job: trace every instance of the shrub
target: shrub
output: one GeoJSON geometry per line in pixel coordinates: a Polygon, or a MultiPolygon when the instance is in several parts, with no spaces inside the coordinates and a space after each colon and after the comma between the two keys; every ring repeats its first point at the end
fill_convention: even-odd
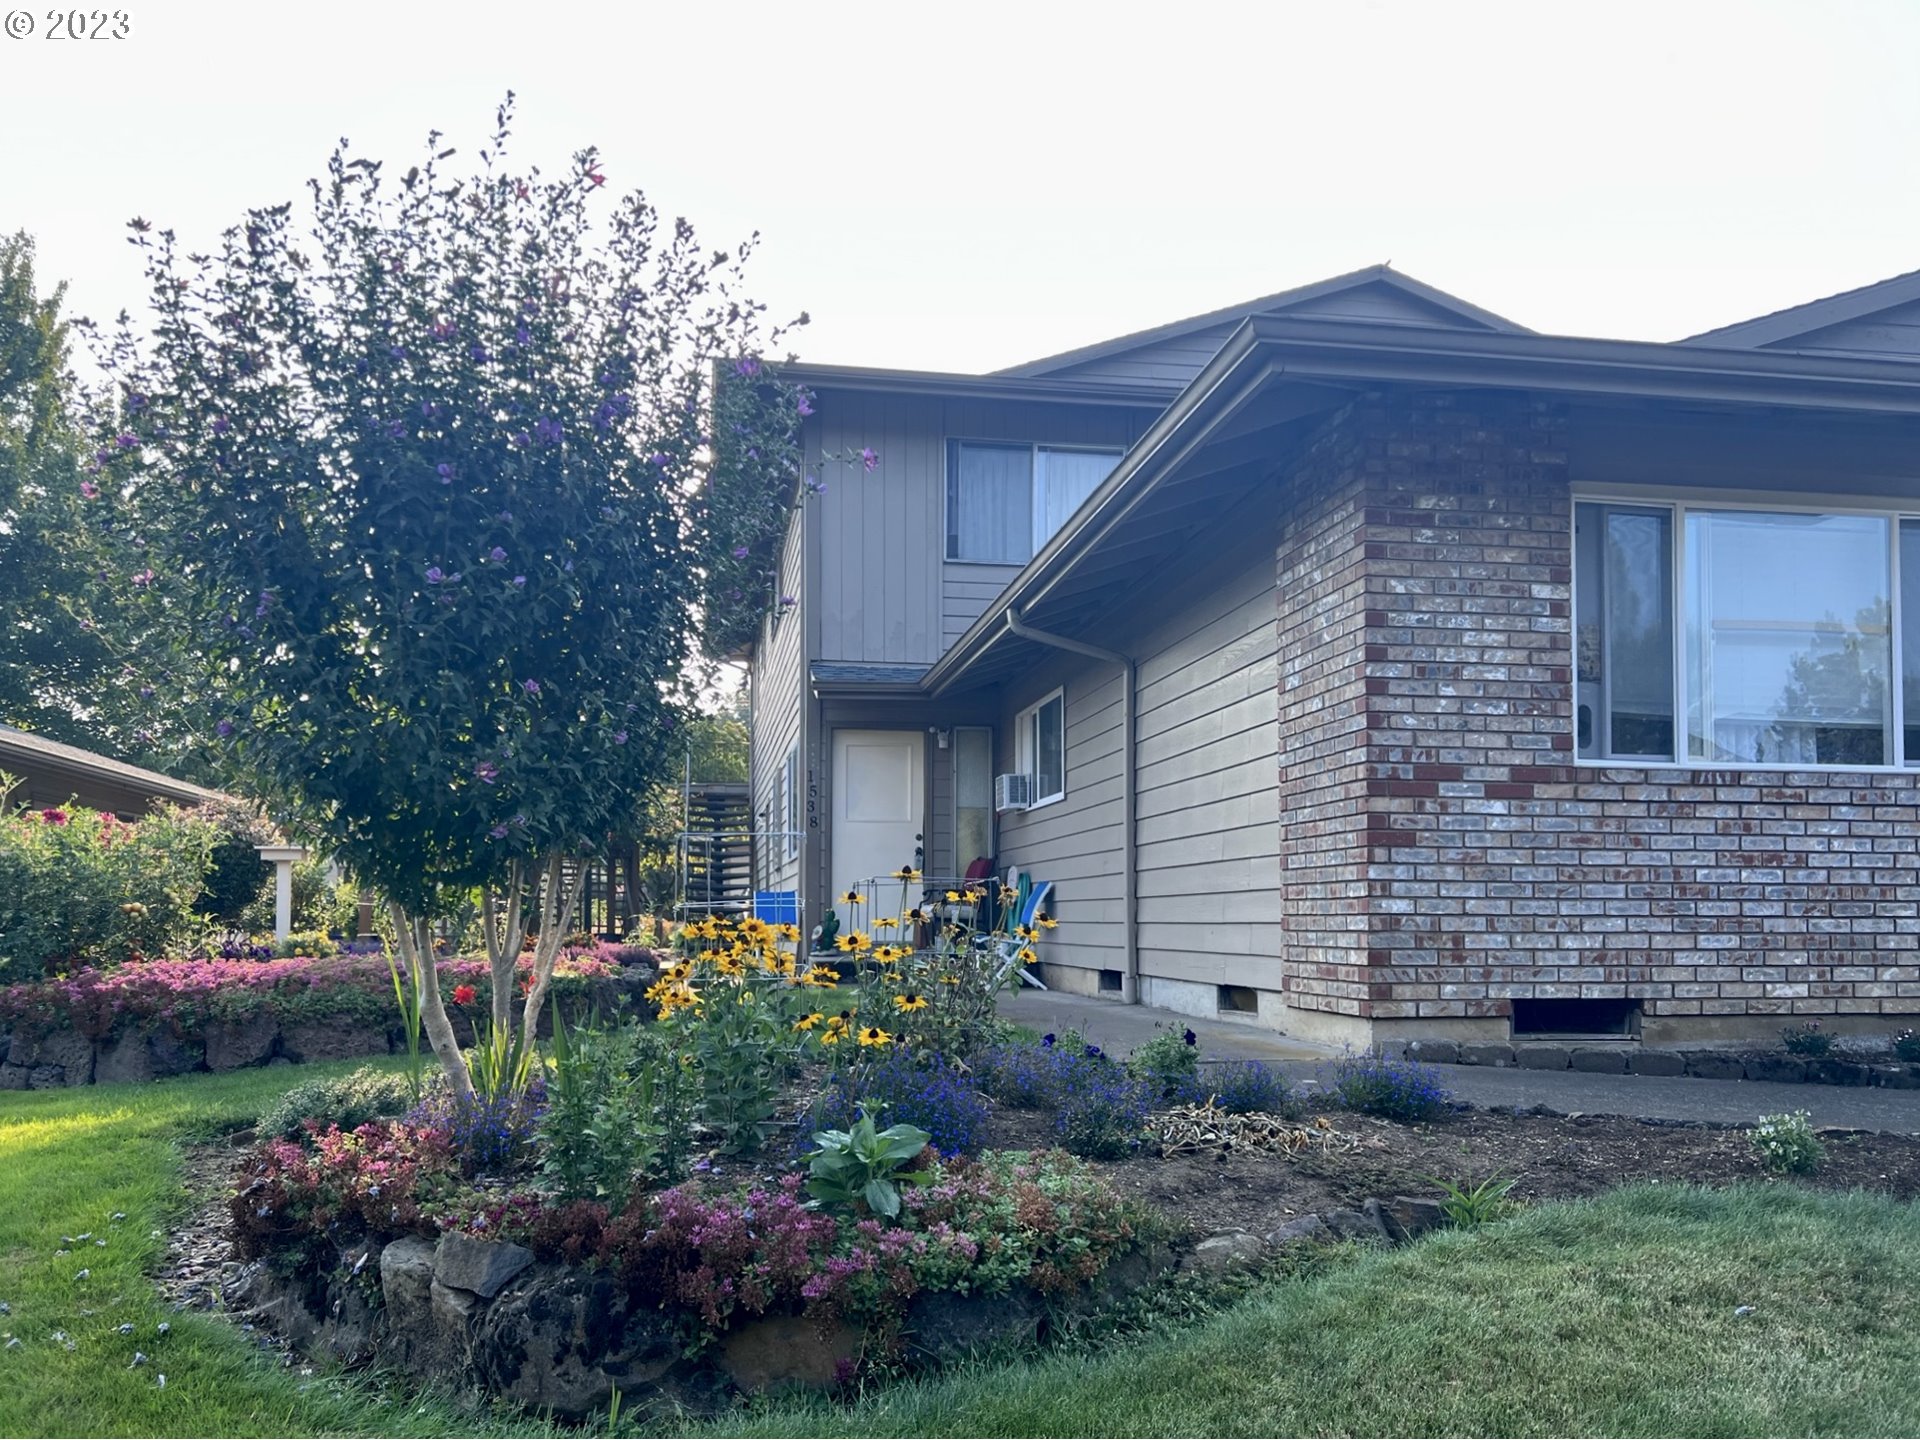
{"type": "Polygon", "coordinates": [[[1894,1035],[1891,1042],[1893,1052],[1899,1060],[1909,1063],[1920,1063],[1920,1037],[1912,1028],[1902,1030],[1894,1035]]]}
{"type": "Polygon", "coordinates": [[[966,1074],[940,1055],[920,1055],[906,1048],[891,1048],[870,1059],[836,1073],[810,1111],[805,1129],[847,1129],[855,1122],[863,1104],[888,1123],[910,1124],[926,1132],[932,1145],[945,1157],[974,1151],[983,1138],[989,1114],[986,1098],[966,1074]]]}
{"type": "Polygon", "coordinates": [[[681,1073],[677,1058],[660,1043],[660,1036],[636,1026],[570,1028],[556,1009],[546,1110],[539,1123],[542,1172],[556,1185],[563,1200],[597,1200],[614,1213],[624,1207],[637,1182],[660,1161],[667,1141],[671,1089],[681,1073]]]}
{"type": "Polygon", "coordinates": [[[1822,1031],[1819,1020],[1809,1020],[1801,1024],[1786,1026],[1781,1032],[1783,1044],[1790,1054],[1812,1058],[1823,1057],[1830,1053],[1835,1042],[1833,1036],[1822,1031]]]}
{"type": "Polygon", "coordinates": [[[425,1213],[445,1201],[458,1186],[457,1162],[444,1132],[397,1121],[373,1121],[346,1132],[332,1127],[313,1135],[311,1151],[294,1142],[276,1139],[263,1142],[246,1164],[230,1206],[237,1248],[242,1258],[255,1258],[291,1245],[299,1249],[320,1242],[343,1245],[362,1235],[383,1239],[430,1228],[425,1213]]]}
{"type": "Polygon", "coordinates": [[[153,954],[185,949],[202,925],[193,908],[202,888],[215,835],[211,827],[183,812],[164,808],[131,825],[105,813],[73,805],[0,813],[0,983],[37,980],[56,968],[108,967],[153,954]]]}
{"type": "Polygon", "coordinates": [[[409,1107],[410,1096],[405,1077],[364,1066],[339,1078],[307,1080],[292,1087],[260,1113],[257,1128],[260,1136],[293,1139],[331,1128],[350,1131],[373,1120],[399,1115],[409,1107]]]}
{"type": "Polygon", "coordinates": [[[1079,1056],[1070,1058],[1061,1069],[1056,1128],[1064,1148],[1074,1155],[1092,1159],[1113,1160],[1128,1157],[1141,1143],[1145,1121],[1154,1096],[1149,1088],[1099,1053],[1093,1046],[1079,1056]]]}
{"type": "Polygon", "coordinates": [[[1155,1098],[1162,1101],[1186,1094],[1199,1072],[1200,1052],[1195,1031],[1187,1028],[1181,1031],[1165,1030],[1135,1050],[1126,1063],[1127,1072],[1147,1086],[1155,1098]]]}
{"type": "MultiPolygon", "coordinates": [[[[209,862],[199,895],[194,902],[195,911],[230,929],[243,928],[245,915],[264,895],[274,867],[260,856],[258,847],[279,843],[282,837],[258,810],[244,802],[229,797],[204,802],[187,813],[191,819],[205,825],[212,834],[209,862]]],[[[270,918],[271,895],[266,896],[270,918]]]]}
{"type": "Polygon", "coordinates": [[[273,951],[274,958],[330,958],[340,953],[340,948],[326,933],[318,931],[300,932],[290,932],[285,940],[274,942],[273,951]]]}
{"type": "Polygon", "coordinates": [[[1797,1111],[1762,1117],[1750,1136],[1751,1142],[1769,1168],[1783,1173],[1809,1174],[1819,1169],[1824,1157],[1824,1147],[1814,1133],[1808,1111],[1797,1111]]]}
{"type": "Polygon", "coordinates": [[[1413,1123],[1433,1118],[1445,1108],[1451,1096],[1432,1070],[1417,1063],[1371,1055],[1350,1055],[1335,1063],[1329,1087],[1347,1109],[1404,1123],[1413,1123]]]}
{"type": "Polygon", "coordinates": [[[1227,1063],[1187,1081],[1181,1093],[1183,1098],[1199,1103],[1210,1101],[1221,1109],[1238,1114],[1258,1113],[1294,1117],[1303,1113],[1303,1105],[1284,1075],[1255,1059],[1227,1063]]]}

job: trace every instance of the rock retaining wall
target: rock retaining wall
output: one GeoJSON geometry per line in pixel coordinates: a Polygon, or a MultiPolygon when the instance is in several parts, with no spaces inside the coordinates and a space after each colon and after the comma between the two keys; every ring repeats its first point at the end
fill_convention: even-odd
{"type": "MultiPolygon", "coordinates": [[[[184,1036],[164,1027],[136,1026],[98,1041],[68,1029],[45,1032],[27,1028],[0,1032],[0,1090],[48,1089],[91,1084],[146,1082],[198,1071],[224,1071],[256,1066],[364,1058],[405,1052],[405,1033],[399,1025],[383,1026],[345,1018],[285,1021],[264,1010],[235,1023],[210,1023],[197,1033],[184,1036]]],[[[585,1002],[566,1002],[606,1013],[635,998],[651,977],[650,970],[589,981],[585,1002]]],[[[543,1014],[542,1034],[549,1033],[552,1005],[543,1014]]]]}
{"type": "Polygon", "coordinates": [[[1920,1089],[1920,1066],[1881,1057],[1844,1053],[1815,1058],[1772,1052],[1739,1052],[1724,1050],[1656,1050],[1627,1045],[1590,1045],[1551,1043],[1460,1043],[1442,1040],[1423,1040],[1406,1043],[1402,1052],[1408,1059],[1430,1064],[1452,1064],[1672,1077],[1867,1086],[1895,1089],[1920,1089]]]}

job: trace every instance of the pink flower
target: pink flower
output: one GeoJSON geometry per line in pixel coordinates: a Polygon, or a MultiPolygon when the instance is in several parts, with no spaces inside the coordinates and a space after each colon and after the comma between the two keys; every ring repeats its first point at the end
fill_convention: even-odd
{"type": "Polygon", "coordinates": [[[97,498],[100,492],[98,485],[91,481],[82,481],[79,488],[84,498],[91,499],[97,498]]]}
{"type": "Polygon", "coordinates": [[[40,817],[44,823],[50,825],[61,826],[68,823],[69,817],[67,811],[53,806],[40,812],[40,817]]]}
{"type": "Polygon", "coordinates": [[[859,456],[867,472],[871,472],[877,467],[880,458],[878,452],[869,447],[865,447],[859,452],[859,456]]]}

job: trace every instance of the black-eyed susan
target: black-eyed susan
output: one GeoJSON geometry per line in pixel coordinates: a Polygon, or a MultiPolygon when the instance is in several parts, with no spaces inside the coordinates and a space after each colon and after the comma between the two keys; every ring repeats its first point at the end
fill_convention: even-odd
{"type": "Polygon", "coordinates": [[[1037,962],[1037,953],[1030,946],[1022,947],[1015,955],[1021,965],[1030,965],[1037,962]]]}
{"type": "Polygon", "coordinates": [[[875,1026],[870,1026],[860,1029],[858,1036],[858,1044],[863,1047],[874,1047],[883,1046],[891,1043],[893,1037],[887,1032],[875,1026]]]}
{"type": "Polygon", "coordinates": [[[925,923],[930,919],[928,913],[920,907],[914,907],[908,911],[906,918],[908,922],[917,925],[925,923]]]}
{"type": "Polygon", "coordinates": [[[910,883],[921,878],[921,872],[908,866],[904,866],[891,873],[891,877],[904,883],[910,883]]]}
{"type": "Polygon", "coordinates": [[[896,1009],[903,1013],[913,1013],[928,1008],[930,1002],[926,997],[915,993],[905,993],[894,997],[893,1002],[896,1009]]]}
{"type": "Polygon", "coordinates": [[[998,900],[1001,905],[1011,905],[1017,903],[1019,897],[1017,889],[1003,884],[998,889],[998,900]]]}
{"type": "Polygon", "coordinates": [[[864,903],[864,898],[856,891],[850,890],[839,897],[839,903],[851,906],[856,906],[864,903]]]}
{"type": "Polygon", "coordinates": [[[1059,922],[1049,914],[1042,912],[1035,918],[1040,927],[1048,930],[1057,929],[1059,922]]]}
{"type": "Polygon", "coordinates": [[[905,947],[890,945],[881,945],[872,951],[872,958],[882,964],[891,965],[903,959],[911,952],[905,947]]]}
{"type": "Polygon", "coordinates": [[[873,919],[870,926],[877,931],[882,930],[890,930],[898,927],[900,921],[894,917],[880,916],[873,919]]]}
{"type": "Polygon", "coordinates": [[[715,968],[720,974],[729,978],[740,978],[746,974],[746,966],[743,958],[736,954],[726,953],[715,958],[715,968]]]}
{"type": "Polygon", "coordinates": [[[800,984],[815,988],[831,988],[837,985],[840,978],[838,972],[831,965],[815,964],[800,978],[800,984]]]}
{"type": "Polygon", "coordinates": [[[945,892],[945,897],[948,903],[953,904],[957,904],[962,902],[963,896],[960,891],[951,889],[945,892]]]}
{"type": "Polygon", "coordinates": [[[1037,937],[1037,930],[1032,926],[1023,924],[1015,927],[1014,933],[1016,937],[1024,941],[1031,941],[1037,937]]]}
{"type": "Polygon", "coordinates": [[[822,1013],[814,1012],[800,1017],[794,1022],[792,1028],[797,1032],[806,1032],[811,1031],[821,1024],[826,1018],[822,1013]]]}
{"type": "Polygon", "coordinates": [[[797,942],[801,937],[801,932],[798,925],[789,923],[781,923],[774,928],[778,939],[787,942],[797,942]]]}

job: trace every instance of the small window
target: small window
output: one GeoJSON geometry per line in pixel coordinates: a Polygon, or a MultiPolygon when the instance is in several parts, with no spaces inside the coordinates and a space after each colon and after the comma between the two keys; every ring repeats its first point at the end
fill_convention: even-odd
{"type": "Polygon", "coordinates": [[[1120,451],[968,441],[952,441],[948,450],[947,515],[947,558],[984,563],[1024,564],[1047,543],[1115,467],[1120,451]]]}
{"type": "Polygon", "coordinates": [[[1034,793],[1029,808],[1063,798],[1065,774],[1064,692],[1057,689],[1053,694],[1020,714],[1016,723],[1017,764],[1020,771],[1034,777],[1034,793]]]}
{"type": "Polygon", "coordinates": [[[1674,742],[1671,512],[1665,510],[1582,503],[1576,511],[1577,704],[1578,754],[1592,759],[1673,758],[1674,742]]]}
{"type": "Polygon", "coordinates": [[[784,818],[783,855],[787,860],[797,857],[799,849],[800,817],[800,800],[798,780],[799,752],[796,745],[786,758],[782,775],[782,801],[781,808],[784,818]]]}

